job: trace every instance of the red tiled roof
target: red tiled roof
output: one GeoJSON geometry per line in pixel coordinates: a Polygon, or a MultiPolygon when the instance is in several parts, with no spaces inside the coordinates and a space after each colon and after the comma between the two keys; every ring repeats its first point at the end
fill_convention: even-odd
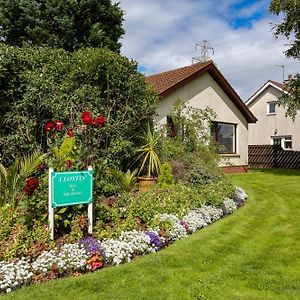
{"type": "Polygon", "coordinates": [[[146,82],[153,86],[156,91],[161,95],[163,95],[170,89],[179,84],[186,79],[187,79],[195,73],[200,71],[207,66],[213,63],[211,62],[213,61],[206,61],[208,62],[199,63],[184,67],[168,71],[150,76],[146,77],[146,82]]]}
{"type": "Polygon", "coordinates": [[[250,123],[254,123],[258,120],[255,117],[238,95],[214,64],[211,60],[210,61],[194,64],[184,67],[176,69],[153,75],[146,77],[146,82],[151,85],[157,91],[161,98],[166,96],[178,88],[198,77],[206,72],[210,72],[209,73],[224,91],[231,100],[238,108],[242,113],[246,119],[250,123]]]}
{"type": "Polygon", "coordinates": [[[277,82],[272,80],[267,81],[273,84],[279,88],[282,89],[284,88],[284,84],[282,83],[277,82]]]}

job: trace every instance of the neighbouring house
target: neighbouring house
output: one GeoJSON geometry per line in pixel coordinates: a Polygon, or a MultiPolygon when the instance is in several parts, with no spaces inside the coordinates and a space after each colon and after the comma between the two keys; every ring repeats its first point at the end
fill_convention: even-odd
{"type": "Polygon", "coordinates": [[[284,93],[283,84],[272,80],[269,80],[245,102],[252,113],[257,117],[258,121],[256,124],[250,124],[249,129],[249,145],[279,145],[285,150],[289,149],[300,151],[300,140],[299,136],[300,128],[300,116],[296,116],[295,122],[290,117],[286,117],[286,109],[277,105],[277,102],[280,96],[284,93]]]}
{"type": "Polygon", "coordinates": [[[188,105],[198,108],[202,108],[209,107],[213,109],[217,116],[213,122],[213,134],[216,140],[218,146],[218,151],[222,157],[221,166],[227,172],[240,172],[247,171],[248,161],[248,123],[256,123],[256,119],[235,91],[217,68],[213,61],[207,61],[153,75],[146,78],[146,81],[153,86],[160,96],[160,100],[157,107],[157,115],[154,121],[158,124],[167,124],[169,118],[169,114],[178,98],[188,105]]]}

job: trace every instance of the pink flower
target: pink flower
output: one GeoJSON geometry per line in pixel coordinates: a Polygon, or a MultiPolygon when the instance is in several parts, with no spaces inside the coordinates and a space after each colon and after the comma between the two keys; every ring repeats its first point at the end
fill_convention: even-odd
{"type": "Polygon", "coordinates": [[[102,267],[103,265],[103,263],[98,261],[92,261],[91,264],[91,270],[93,271],[97,269],[102,267]]]}

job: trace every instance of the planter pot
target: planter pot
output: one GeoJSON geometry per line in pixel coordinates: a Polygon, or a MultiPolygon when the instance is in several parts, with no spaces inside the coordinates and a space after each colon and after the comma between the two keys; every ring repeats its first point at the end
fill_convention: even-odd
{"type": "Polygon", "coordinates": [[[156,184],[157,178],[151,177],[139,177],[138,180],[139,190],[140,192],[144,192],[148,191],[156,184]]]}

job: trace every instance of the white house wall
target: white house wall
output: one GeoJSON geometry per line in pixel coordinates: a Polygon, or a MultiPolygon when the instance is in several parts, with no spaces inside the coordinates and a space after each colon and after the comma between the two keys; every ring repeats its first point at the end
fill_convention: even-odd
{"type": "Polygon", "coordinates": [[[222,165],[224,166],[230,164],[237,166],[244,166],[248,165],[248,124],[245,118],[238,108],[236,107],[223,90],[211,76],[207,72],[192,81],[177,89],[170,94],[164,97],[159,103],[156,111],[157,115],[154,121],[158,124],[166,124],[167,118],[175,103],[178,98],[190,106],[198,108],[204,108],[207,106],[213,109],[217,115],[216,119],[214,121],[237,124],[236,141],[237,141],[236,150],[237,154],[229,155],[222,155],[223,159],[222,165]]]}
{"type": "Polygon", "coordinates": [[[267,103],[273,101],[277,101],[282,94],[282,92],[275,88],[270,86],[259,95],[255,100],[250,103],[248,107],[258,120],[256,124],[249,124],[249,145],[256,145],[271,144],[271,137],[276,136],[292,136],[292,149],[295,150],[300,151],[300,116],[296,117],[294,122],[290,117],[286,117],[285,114],[286,110],[282,107],[276,106],[276,115],[267,115],[267,103]]]}

